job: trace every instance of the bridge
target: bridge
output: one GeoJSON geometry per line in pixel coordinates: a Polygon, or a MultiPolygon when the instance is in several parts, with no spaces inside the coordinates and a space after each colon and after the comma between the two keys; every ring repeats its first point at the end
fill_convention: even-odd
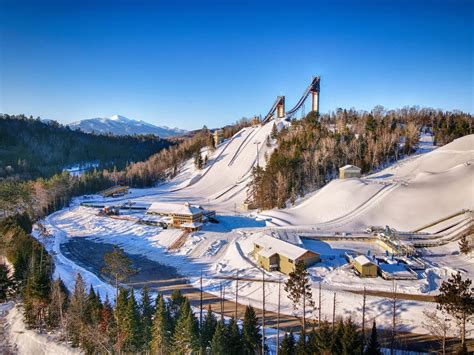
{"type": "Polygon", "coordinates": [[[278,96],[272,107],[262,121],[262,124],[265,124],[274,118],[276,113],[276,118],[284,119],[283,118],[289,119],[294,118],[296,114],[303,106],[307,98],[311,95],[312,99],[311,111],[319,113],[319,105],[320,83],[320,76],[315,76],[293,108],[285,112],[285,96],[278,96]]]}

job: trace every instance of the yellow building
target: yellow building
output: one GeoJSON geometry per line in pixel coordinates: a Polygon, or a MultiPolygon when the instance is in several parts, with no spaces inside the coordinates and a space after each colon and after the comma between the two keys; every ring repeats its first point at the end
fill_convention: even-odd
{"type": "Polygon", "coordinates": [[[353,259],[353,263],[354,267],[359,275],[362,277],[377,277],[378,267],[373,261],[364,255],[361,255],[353,259]]]}
{"type": "Polygon", "coordinates": [[[303,261],[308,266],[320,261],[320,255],[316,253],[284,241],[262,233],[257,233],[259,234],[254,243],[254,257],[256,258],[258,266],[263,268],[268,271],[279,271],[287,275],[294,271],[296,265],[299,261],[303,261]]]}
{"type": "Polygon", "coordinates": [[[361,168],[358,167],[353,165],[346,165],[343,167],[339,168],[339,178],[342,179],[353,178],[357,178],[361,176],[361,168]]]}

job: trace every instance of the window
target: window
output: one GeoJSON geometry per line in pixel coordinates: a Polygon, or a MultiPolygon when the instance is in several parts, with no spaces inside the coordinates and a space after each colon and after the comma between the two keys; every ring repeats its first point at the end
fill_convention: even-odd
{"type": "Polygon", "coordinates": [[[293,263],[293,260],[292,259],[288,259],[289,264],[290,263],[293,263]]]}

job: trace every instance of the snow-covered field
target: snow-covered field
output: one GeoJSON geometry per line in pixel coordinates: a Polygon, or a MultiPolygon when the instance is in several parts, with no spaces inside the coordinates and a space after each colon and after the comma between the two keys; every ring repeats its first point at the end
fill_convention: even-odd
{"type": "MultiPolygon", "coordinates": [[[[157,262],[175,267],[179,273],[187,277],[197,286],[201,270],[204,275],[204,289],[212,293],[219,294],[220,276],[234,276],[238,273],[240,278],[261,279],[262,271],[255,266],[255,260],[251,254],[256,231],[274,226],[283,231],[286,226],[317,229],[331,233],[335,231],[362,231],[369,225],[390,226],[403,231],[409,231],[463,209],[472,209],[474,202],[474,135],[462,138],[442,148],[425,147],[422,154],[407,158],[372,175],[357,179],[335,180],[293,207],[282,210],[263,211],[254,218],[239,209],[245,197],[251,169],[256,163],[257,145],[259,149],[259,164],[265,165],[264,153],[274,148],[265,146],[265,141],[271,130],[271,123],[261,127],[248,127],[217,147],[214,152],[202,152],[209,155],[209,164],[203,171],[196,171],[191,161],[184,165],[177,177],[168,183],[149,189],[133,189],[127,197],[103,199],[95,196],[87,200],[115,204],[129,201],[145,205],[159,201],[189,202],[216,209],[220,223],[206,225],[203,230],[192,234],[180,249],[171,252],[167,249],[181,234],[176,230],[167,230],[130,221],[97,216],[97,209],[78,206],[84,199],[77,199],[73,206],[50,216],[44,221],[54,236],[45,244],[55,257],[56,275],[64,279],[68,287],[72,287],[74,275],[78,272],[104,296],[114,290],[92,272],[77,265],[61,253],[60,244],[67,242],[69,237],[86,238],[94,241],[120,245],[127,253],[141,255],[157,262]]],[[[322,261],[309,269],[313,283],[313,294],[318,302],[318,284],[322,285],[323,317],[331,318],[334,291],[337,293],[337,314],[341,316],[353,315],[356,321],[360,320],[362,297],[350,291],[366,288],[378,291],[392,291],[393,283],[380,278],[362,279],[356,276],[342,256],[346,252],[382,254],[382,250],[371,241],[354,241],[304,241],[304,246],[322,254],[322,261]]],[[[428,249],[424,252],[427,268],[416,280],[396,281],[397,289],[401,293],[433,295],[441,282],[456,270],[466,275],[474,275],[474,261],[472,257],[459,255],[456,240],[443,246],[428,249]]],[[[400,299],[400,321],[406,330],[424,333],[422,310],[436,308],[434,303],[400,299]]],[[[390,303],[385,299],[371,295],[368,299],[368,317],[376,319],[380,327],[391,323],[390,303]]],[[[239,301],[261,307],[262,287],[260,282],[239,280],[239,301]]],[[[276,311],[278,283],[266,283],[266,308],[276,311]]],[[[226,280],[226,297],[233,299],[236,281],[226,280]]],[[[283,291],[283,311],[292,315],[293,309],[283,291]]],[[[265,274],[267,280],[285,280],[284,275],[274,272],[265,274]]],[[[281,234],[296,244],[301,241],[297,235],[281,234]]]]}

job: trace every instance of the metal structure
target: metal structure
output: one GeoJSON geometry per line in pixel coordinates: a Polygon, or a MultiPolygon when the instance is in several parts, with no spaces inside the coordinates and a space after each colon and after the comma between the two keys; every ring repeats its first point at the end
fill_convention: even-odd
{"type": "Polygon", "coordinates": [[[320,76],[315,76],[310,83],[299,100],[293,108],[286,112],[285,111],[285,96],[278,96],[275,102],[268,113],[263,120],[262,125],[268,122],[273,118],[276,112],[276,118],[284,118],[289,119],[294,118],[299,109],[302,108],[304,111],[304,104],[309,95],[311,94],[312,100],[311,110],[319,113],[319,105],[320,83],[320,76]]]}

